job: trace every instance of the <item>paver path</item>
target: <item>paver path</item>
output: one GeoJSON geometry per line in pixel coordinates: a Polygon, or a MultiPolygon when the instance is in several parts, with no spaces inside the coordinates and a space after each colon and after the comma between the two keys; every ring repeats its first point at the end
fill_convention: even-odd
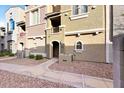
{"type": "Polygon", "coordinates": [[[43,63],[39,65],[29,67],[29,66],[18,65],[16,64],[0,63],[0,69],[3,70],[4,70],[15,73],[29,76],[42,79],[48,80],[54,82],[61,83],[73,86],[73,87],[86,88],[84,87],[89,88],[87,87],[94,88],[109,88],[113,87],[113,81],[108,79],[103,78],[99,78],[85,75],[81,74],[69,73],[70,72],[57,71],[49,69],[48,67],[54,63],[58,61],[59,60],[54,58],[50,60],[47,60],[49,61],[43,63]]]}

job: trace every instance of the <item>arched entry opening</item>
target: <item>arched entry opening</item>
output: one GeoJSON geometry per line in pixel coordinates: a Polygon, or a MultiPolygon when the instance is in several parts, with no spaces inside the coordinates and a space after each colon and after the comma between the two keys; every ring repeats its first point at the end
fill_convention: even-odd
{"type": "Polygon", "coordinates": [[[18,46],[17,57],[20,58],[24,58],[24,43],[22,42],[20,42],[18,46]]]}
{"type": "Polygon", "coordinates": [[[19,46],[19,50],[22,51],[24,50],[24,43],[22,42],[20,42],[19,46]]]}
{"type": "Polygon", "coordinates": [[[59,42],[55,41],[52,42],[53,46],[53,57],[59,57],[59,42]]]}

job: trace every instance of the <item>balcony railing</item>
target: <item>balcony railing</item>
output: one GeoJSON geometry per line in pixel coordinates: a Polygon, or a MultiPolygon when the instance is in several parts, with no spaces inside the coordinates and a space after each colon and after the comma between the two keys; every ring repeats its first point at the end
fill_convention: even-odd
{"type": "Polygon", "coordinates": [[[52,31],[53,30],[52,32],[55,33],[59,32],[59,27],[53,27],[52,31]]]}
{"type": "Polygon", "coordinates": [[[9,31],[6,33],[11,34],[13,33],[13,31],[9,31]]]}
{"type": "Polygon", "coordinates": [[[47,35],[58,34],[60,34],[64,32],[64,28],[66,27],[61,25],[57,27],[48,28],[46,29],[47,35]]]}

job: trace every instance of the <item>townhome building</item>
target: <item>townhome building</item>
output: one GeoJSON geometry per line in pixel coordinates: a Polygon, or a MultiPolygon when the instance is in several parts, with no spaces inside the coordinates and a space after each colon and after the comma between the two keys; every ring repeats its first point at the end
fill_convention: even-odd
{"type": "Polygon", "coordinates": [[[5,27],[1,26],[0,29],[0,51],[4,51],[6,48],[6,31],[5,27]]]}
{"type": "Polygon", "coordinates": [[[46,57],[45,42],[46,44],[45,33],[46,22],[45,18],[46,6],[44,5],[27,5],[25,10],[26,18],[26,56],[28,56],[28,54],[32,54],[36,55],[39,54],[44,56],[45,57],[46,57]]]}
{"type": "Polygon", "coordinates": [[[12,51],[12,53],[17,53],[17,51],[23,48],[25,44],[24,45],[25,41],[26,40],[21,40],[23,41],[19,40],[22,39],[18,37],[20,37],[20,33],[24,32],[25,28],[24,29],[25,15],[24,9],[21,8],[16,6],[14,6],[10,8],[6,11],[5,16],[6,16],[7,28],[7,40],[8,50],[12,51]]]}
{"type": "Polygon", "coordinates": [[[47,56],[48,58],[59,57],[59,59],[62,61],[75,60],[80,60],[96,62],[105,62],[109,63],[112,62],[112,41],[111,43],[112,35],[111,33],[112,29],[112,8],[111,6],[97,5],[98,6],[92,5],[48,5],[47,8],[46,18],[47,22],[46,35],[46,50],[47,56]]]}

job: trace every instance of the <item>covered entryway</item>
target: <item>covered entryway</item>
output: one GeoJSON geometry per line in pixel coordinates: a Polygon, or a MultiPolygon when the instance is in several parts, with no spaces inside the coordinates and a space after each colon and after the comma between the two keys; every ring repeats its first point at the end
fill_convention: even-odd
{"type": "Polygon", "coordinates": [[[59,42],[55,41],[53,43],[52,41],[53,47],[53,57],[59,57],[59,42]]]}
{"type": "Polygon", "coordinates": [[[20,42],[18,47],[17,56],[19,58],[24,58],[24,43],[22,42],[20,42]]]}

